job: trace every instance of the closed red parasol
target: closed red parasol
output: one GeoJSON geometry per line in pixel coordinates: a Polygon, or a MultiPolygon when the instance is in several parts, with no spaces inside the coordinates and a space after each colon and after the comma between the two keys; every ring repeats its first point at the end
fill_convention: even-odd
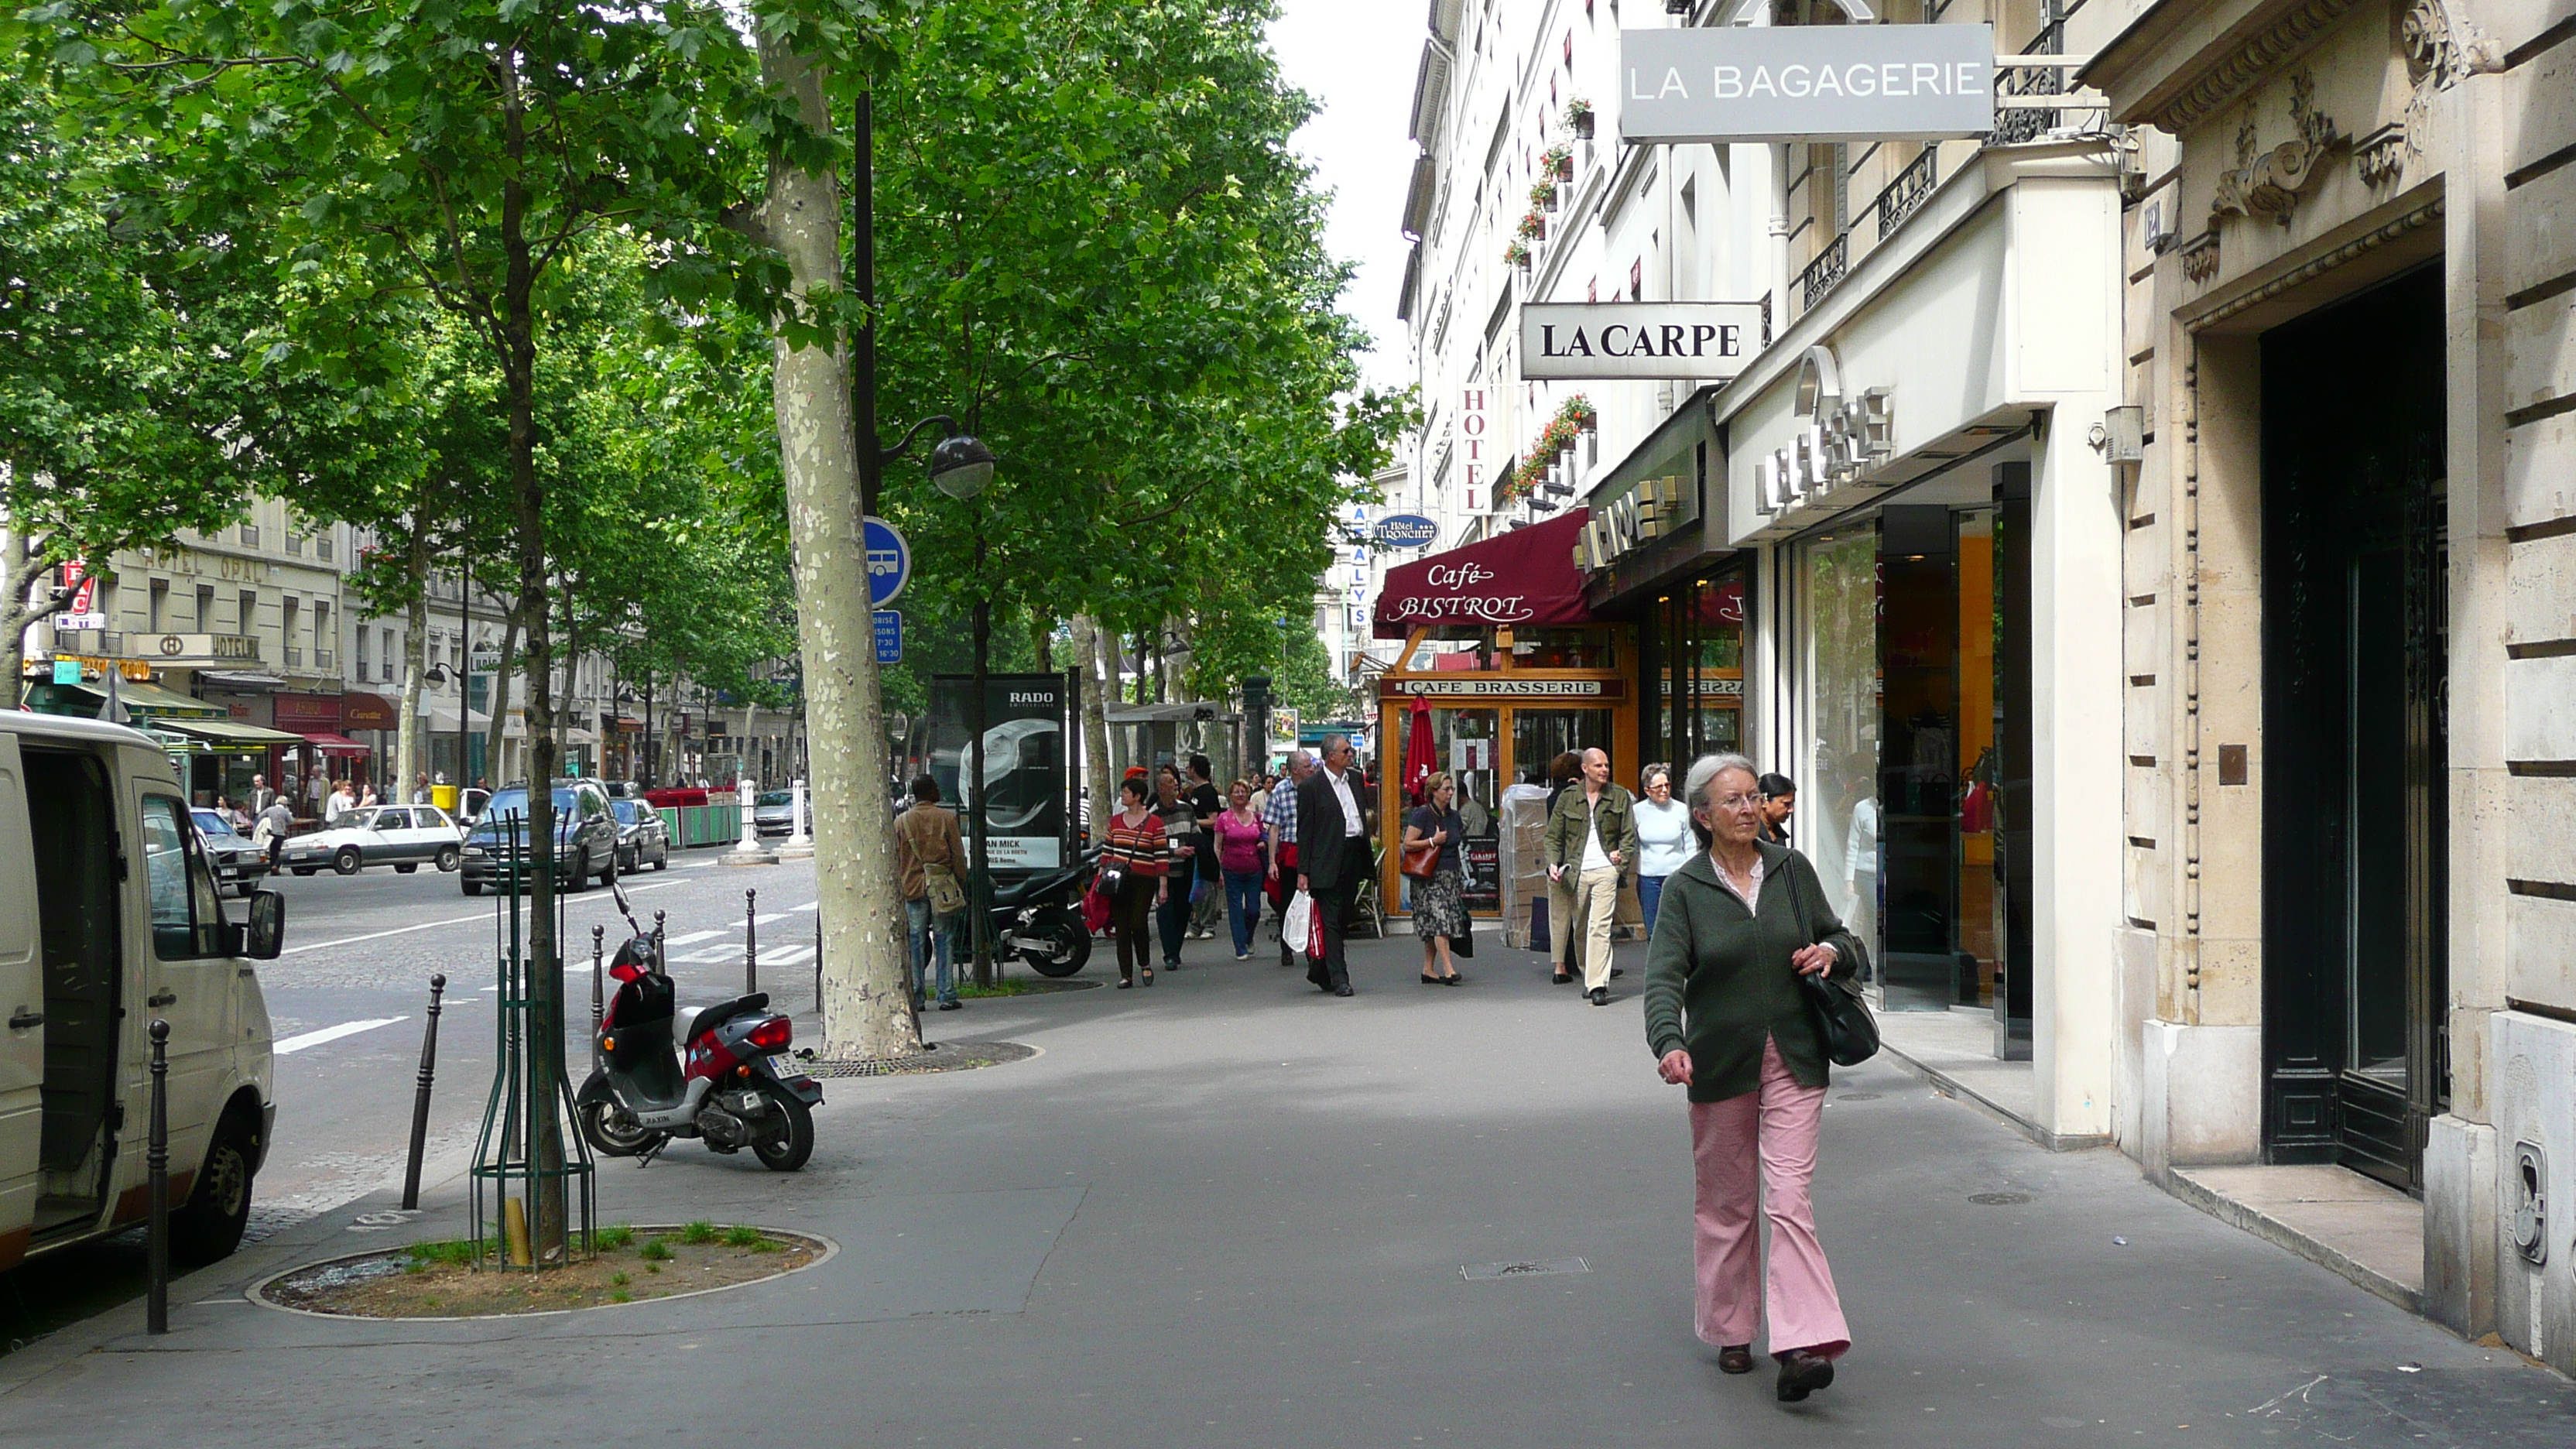
{"type": "Polygon", "coordinates": [[[1412,695],[1409,734],[1401,783],[1409,799],[1420,804],[1425,799],[1425,783],[1437,766],[1430,704],[1423,695],[1412,695]]]}

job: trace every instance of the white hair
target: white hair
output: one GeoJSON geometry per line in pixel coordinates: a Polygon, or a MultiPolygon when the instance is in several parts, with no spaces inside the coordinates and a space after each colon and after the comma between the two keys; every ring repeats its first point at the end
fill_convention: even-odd
{"type": "Polygon", "coordinates": [[[1760,772],[1749,758],[1739,753],[1726,752],[1704,755],[1694,762],[1687,774],[1683,792],[1684,798],[1693,809],[1711,804],[1707,795],[1708,788],[1720,775],[1730,770],[1741,770],[1758,783],[1760,772]]]}

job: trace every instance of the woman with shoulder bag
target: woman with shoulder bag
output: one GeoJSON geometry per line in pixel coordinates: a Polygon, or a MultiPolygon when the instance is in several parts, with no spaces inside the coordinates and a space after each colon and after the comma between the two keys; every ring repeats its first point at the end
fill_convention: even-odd
{"type": "Polygon", "coordinates": [[[1428,777],[1424,793],[1426,802],[1408,815],[1402,844],[1404,873],[1412,878],[1412,910],[1415,933],[1422,943],[1424,959],[1421,977],[1422,984],[1453,986],[1464,982],[1451,957],[1450,940],[1468,931],[1467,914],[1463,899],[1463,821],[1454,806],[1456,791],[1454,777],[1442,771],[1428,777]]]}
{"type": "Polygon", "coordinates": [[[1828,1077],[1828,1044],[1801,977],[1849,978],[1860,965],[1861,946],[1829,909],[1811,863],[1795,852],[1759,841],[1763,799],[1755,767],[1739,754],[1704,757],[1690,769],[1683,792],[1704,850],[1666,879],[1643,994],[1646,1033],[1663,1081],[1687,1087],[1696,1173],[1697,1336],[1719,1348],[1719,1367],[1731,1375],[1751,1372],[1754,1332],[1767,1316],[1770,1351],[1778,1363],[1777,1398],[1794,1403],[1829,1385],[1851,1340],[1829,1265],[1817,1236],[1809,1191],[1828,1077]],[[1766,1284],[1756,1223],[1758,1160],[1760,1205],[1772,1228],[1766,1284]]]}
{"type": "Polygon", "coordinates": [[[1171,855],[1163,820],[1145,805],[1150,791],[1142,775],[1121,782],[1121,810],[1111,818],[1100,858],[1100,871],[1117,875],[1112,894],[1112,927],[1115,934],[1120,974],[1119,989],[1129,989],[1140,972],[1144,986],[1152,986],[1153,908],[1168,898],[1171,855]]]}
{"type": "Polygon", "coordinates": [[[1261,846],[1267,827],[1252,804],[1252,786],[1239,778],[1228,787],[1229,805],[1207,824],[1221,874],[1236,960],[1248,960],[1260,909],[1262,870],[1261,846]]]}

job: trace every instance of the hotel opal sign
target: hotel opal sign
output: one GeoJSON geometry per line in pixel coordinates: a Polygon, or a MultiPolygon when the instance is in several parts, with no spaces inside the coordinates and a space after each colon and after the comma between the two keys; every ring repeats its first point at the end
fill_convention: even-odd
{"type": "Polygon", "coordinates": [[[1728,380],[1738,376],[1763,343],[1760,303],[1706,302],[1634,302],[1630,303],[1528,303],[1521,309],[1519,358],[1523,379],[1605,379],[1626,378],[1728,380]]]}
{"type": "Polygon", "coordinates": [[[1994,128],[1995,47],[1992,26],[1983,24],[1735,27],[1621,31],[1620,137],[1630,143],[1769,142],[1951,138],[1985,134],[1994,128]]]}

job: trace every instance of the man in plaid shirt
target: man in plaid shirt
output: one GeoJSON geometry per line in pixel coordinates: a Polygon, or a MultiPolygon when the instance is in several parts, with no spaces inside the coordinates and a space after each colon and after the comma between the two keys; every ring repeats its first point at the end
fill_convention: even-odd
{"type": "MultiPolygon", "coordinates": [[[[1303,748],[1291,751],[1287,759],[1288,778],[1271,791],[1264,818],[1267,829],[1267,891],[1273,906],[1275,927],[1284,927],[1284,914],[1296,886],[1297,786],[1314,768],[1313,756],[1303,748]]],[[[1285,938],[1284,928],[1280,930],[1282,967],[1296,965],[1297,949],[1285,938]]]]}

